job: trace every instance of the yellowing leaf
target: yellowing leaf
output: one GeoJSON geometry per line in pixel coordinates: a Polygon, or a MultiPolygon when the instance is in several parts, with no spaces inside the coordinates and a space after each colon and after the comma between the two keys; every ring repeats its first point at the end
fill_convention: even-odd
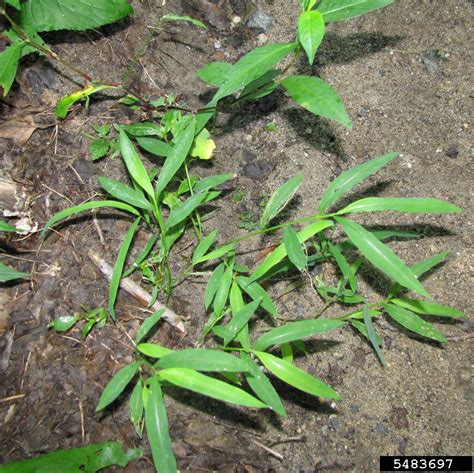
{"type": "Polygon", "coordinates": [[[205,127],[196,137],[192,148],[190,154],[191,156],[196,157],[203,160],[210,160],[213,156],[213,152],[216,147],[215,142],[209,137],[211,136],[208,130],[205,127]]]}

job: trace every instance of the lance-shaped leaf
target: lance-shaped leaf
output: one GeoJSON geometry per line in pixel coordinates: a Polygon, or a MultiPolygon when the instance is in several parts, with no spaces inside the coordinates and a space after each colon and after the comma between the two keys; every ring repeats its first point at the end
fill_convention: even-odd
{"type": "Polygon", "coordinates": [[[385,7],[394,2],[391,0],[321,0],[317,8],[317,9],[323,16],[324,20],[326,23],[349,19],[359,16],[370,11],[385,7]]]}
{"type": "Polygon", "coordinates": [[[296,48],[296,43],[286,43],[284,44],[271,44],[255,48],[244,56],[232,66],[221,86],[213,98],[213,103],[238,91],[271,69],[296,48]]]}
{"type": "Polygon", "coordinates": [[[134,426],[137,433],[141,438],[142,435],[142,421],[144,409],[143,396],[143,386],[142,382],[139,378],[130,397],[129,405],[130,409],[130,418],[134,426]]]}
{"type": "Polygon", "coordinates": [[[212,85],[219,86],[223,85],[226,78],[231,72],[233,65],[229,63],[222,61],[215,61],[217,62],[212,62],[206,65],[198,71],[197,70],[196,76],[203,81],[208,83],[212,85]]]}
{"type": "Polygon", "coordinates": [[[140,343],[143,338],[147,336],[147,335],[160,319],[166,309],[162,308],[156,311],[151,315],[144,320],[137,332],[134,340],[136,344],[140,343]]]}
{"type": "Polygon", "coordinates": [[[400,153],[388,153],[388,154],[378,157],[341,173],[337,178],[333,180],[324,193],[320,201],[319,212],[325,212],[329,207],[337,202],[341,197],[352,189],[358,184],[390,162],[397,157],[400,153]]]}
{"type": "Polygon", "coordinates": [[[219,287],[221,283],[222,277],[225,271],[225,263],[222,263],[216,267],[212,273],[207,285],[204,298],[204,304],[207,311],[213,301],[219,287]]]}
{"type": "Polygon", "coordinates": [[[297,75],[291,76],[284,79],[281,84],[295,101],[304,108],[314,114],[337,121],[348,128],[352,128],[352,124],[341,99],[333,87],[321,79],[316,77],[310,76],[297,75]]]}
{"type": "Polygon", "coordinates": [[[357,282],[355,272],[348,263],[346,259],[341,251],[339,246],[329,243],[329,252],[334,258],[342,274],[343,278],[347,280],[350,286],[352,292],[354,295],[357,290],[357,282]]]}
{"type": "Polygon", "coordinates": [[[430,297],[429,294],[410,269],[391,249],[380,241],[375,236],[360,225],[352,221],[342,217],[335,217],[336,221],[341,225],[344,231],[351,240],[368,261],[378,269],[403,286],[420,294],[426,297],[430,297]]]}
{"type": "Polygon", "coordinates": [[[145,422],[147,434],[155,466],[159,473],[174,473],[178,470],[172,447],[169,431],[168,420],[161,387],[158,378],[153,376],[150,380],[149,389],[147,400],[145,407],[145,422]]]}
{"type": "Polygon", "coordinates": [[[271,220],[283,210],[295,194],[302,182],[303,176],[299,175],[290,179],[281,186],[273,193],[265,207],[261,218],[260,225],[261,228],[265,228],[271,220]]]}
{"type": "Polygon", "coordinates": [[[183,368],[170,368],[159,371],[159,377],[179,387],[193,391],[218,400],[244,406],[258,408],[268,407],[257,399],[241,389],[219,380],[202,374],[194,370],[183,368]]]}
{"type": "Polygon", "coordinates": [[[178,207],[171,210],[170,214],[165,224],[165,227],[167,231],[184,220],[203,202],[206,197],[206,193],[202,192],[198,192],[191,196],[178,207]]]}
{"type": "Polygon", "coordinates": [[[307,263],[307,256],[303,250],[301,241],[299,239],[297,232],[291,227],[289,226],[284,228],[283,235],[283,241],[286,251],[291,262],[296,266],[299,271],[303,271],[306,267],[307,263]]]}
{"type": "Polygon", "coordinates": [[[103,409],[114,401],[121,394],[132,379],[134,377],[140,366],[141,362],[135,362],[120,369],[109,382],[100,396],[99,402],[95,410],[97,412],[103,409]]]}
{"type": "Polygon", "coordinates": [[[171,22],[180,21],[189,22],[196,26],[201,27],[205,29],[207,29],[205,25],[205,24],[198,20],[186,15],[167,14],[161,17],[161,21],[173,21],[171,22]]]}
{"type": "Polygon", "coordinates": [[[146,199],[141,191],[138,191],[117,180],[108,178],[102,176],[98,178],[100,183],[104,190],[114,197],[135,207],[151,211],[153,208],[150,202],[146,199]]]}
{"type": "Polygon", "coordinates": [[[256,351],[255,353],[266,368],[277,377],[288,384],[299,390],[322,398],[341,399],[340,395],[322,381],[312,376],[303,370],[286,361],[275,356],[264,352],[256,351]]]}
{"type": "Polygon", "coordinates": [[[168,157],[173,149],[173,146],[161,140],[155,138],[147,137],[137,137],[137,142],[140,146],[142,148],[146,151],[157,156],[164,157],[168,157]]]}
{"type": "Polygon", "coordinates": [[[127,134],[123,129],[120,129],[120,150],[128,171],[133,180],[153,199],[155,195],[153,189],[150,179],[137,151],[127,134]]]}
{"type": "Polygon", "coordinates": [[[204,191],[214,188],[236,177],[236,175],[232,173],[227,173],[221,175],[209,176],[201,179],[195,184],[193,189],[197,192],[204,191]]]}
{"type": "Polygon", "coordinates": [[[361,212],[392,211],[411,213],[453,213],[463,210],[447,202],[432,198],[387,198],[369,197],[357,201],[350,204],[337,212],[337,214],[343,214],[361,212]]]}
{"type": "Polygon", "coordinates": [[[215,350],[200,348],[192,348],[178,351],[169,354],[161,358],[155,367],[163,369],[168,368],[187,368],[199,371],[234,372],[241,372],[247,370],[246,364],[240,359],[234,356],[224,352],[215,350]]]}
{"type": "Polygon", "coordinates": [[[158,178],[155,191],[157,197],[158,197],[181,167],[187,156],[193,143],[196,129],[196,120],[193,118],[189,124],[176,138],[176,142],[171,153],[165,161],[158,178]]]}
{"type": "Polygon", "coordinates": [[[261,299],[260,306],[273,316],[278,318],[278,311],[274,303],[269,295],[265,289],[261,285],[256,282],[251,282],[250,278],[243,276],[238,276],[237,281],[240,287],[254,300],[261,299]]]}
{"type": "Polygon", "coordinates": [[[36,31],[53,31],[65,29],[70,30],[83,30],[95,28],[117,21],[131,14],[133,11],[127,0],[26,0],[21,3],[20,25],[32,25],[36,31]]]}
{"type": "Polygon", "coordinates": [[[262,370],[252,359],[247,353],[241,351],[241,358],[246,364],[248,369],[245,375],[246,380],[250,387],[258,397],[280,416],[286,416],[286,411],[278,394],[268,378],[265,375],[262,370]]]}
{"type": "Polygon", "coordinates": [[[127,232],[121,245],[115,262],[109,287],[109,292],[108,311],[115,320],[116,316],[114,308],[116,299],[122,276],[123,270],[130,246],[141,219],[142,218],[137,218],[132,224],[127,232]]]}
{"type": "Polygon", "coordinates": [[[192,261],[193,265],[196,265],[196,261],[198,261],[208,250],[213,243],[217,235],[217,230],[215,230],[212,232],[204,238],[203,238],[196,248],[193,254],[192,261]]]}
{"type": "Polygon", "coordinates": [[[241,309],[234,314],[233,315],[231,321],[225,326],[226,332],[224,336],[224,345],[226,345],[232,341],[248,322],[260,304],[261,300],[259,299],[246,305],[241,309]]]}
{"type": "Polygon", "coordinates": [[[447,341],[443,335],[439,331],[434,328],[434,326],[412,312],[401,307],[391,304],[384,304],[383,307],[390,316],[393,319],[401,325],[409,330],[422,336],[428,338],[438,341],[445,344],[447,341]]]}
{"type": "Polygon", "coordinates": [[[0,86],[3,90],[3,94],[5,97],[8,93],[12,85],[15,78],[18,66],[21,56],[22,49],[24,45],[23,43],[13,43],[0,53],[0,86]]]}
{"type": "Polygon", "coordinates": [[[317,333],[322,333],[337,329],[345,325],[345,322],[337,320],[307,320],[303,321],[291,322],[271,330],[257,339],[254,345],[255,350],[263,351],[272,346],[303,339],[311,336],[317,333]]]}
{"type": "Polygon", "coordinates": [[[18,230],[17,228],[9,224],[2,220],[0,220],[0,231],[11,232],[17,232],[18,230]]]}
{"type": "Polygon", "coordinates": [[[90,201],[77,206],[71,207],[59,212],[52,217],[46,224],[42,231],[41,235],[44,235],[49,228],[53,225],[62,220],[68,217],[79,213],[84,211],[99,208],[114,208],[128,212],[137,216],[141,214],[133,207],[127,204],[121,202],[113,201],[90,201]]]}
{"type": "Polygon", "coordinates": [[[160,358],[174,352],[172,350],[161,346],[156,344],[150,343],[141,343],[135,348],[141,353],[152,358],[160,358]]]}
{"type": "Polygon", "coordinates": [[[0,282],[5,282],[21,278],[30,276],[30,274],[28,273],[20,272],[12,268],[7,266],[2,263],[0,263],[0,282]]]}
{"type": "Polygon", "coordinates": [[[84,87],[84,88],[74,92],[71,94],[64,97],[58,102],[56,106],[55,113],[57,117],[62,119],[66,117],[72,105],[77,102],[93,94],[102,90],[107,89],[114,88],[113,86],[101,85],[95,85],[91,84],[84,87]]]}
{"type": "Polygon", "coordinates": [[[429,302],[416,299],[402,298],[398,298],[394,299],[391,299],[391,303],[407,309],[415,313],[430,315],[453,318],[458,318],[466,316],[463,311],[451,307],[429,302]]]}
{"type": "MultiPolygon", "coordinates": [[[[288,255],[284,244],[281,244],[267,256],[263,262],[255,269],[248,282],[249,284],[257,280],[263,276],[273,267],[288,255]]],[[[298,237],[301,242],[303,242],[327,228],[333,226],[333,222],[329,220],[321,220],[309,225],[298,233],[298,237]]]]}
{"type": "Polygon", "coordinates": [[[298,21],[298,39],[306,53],[310,65],[313,65],[316,52],[323,39],[325,31],[325,23],[322,14],[316,10],[306,11],[301,14],[298,21]]]}
{"type": "MultiPolygon", "coordinates": [[[[372,318],[369,312],[367,305],[365,305],[363,310],[364,316],[364,323],[366,330],[367,336],[379,359],[383,367],[387,365],[386,364],[381,348],[380,338],[373,327],[372,322],[372,318]]],[[[352,321],[353,323],[356,321],[352,321]]]]}
{"type": "Polygon", "coordinates": [[[225,271],[220,281],[218,281],[218,286],[213,303],[213,307],[215,315],[217,318],[221,316],[227,301],[230,289],[232,283],[233,273],[233,265],[231,264],[225,271]]]}

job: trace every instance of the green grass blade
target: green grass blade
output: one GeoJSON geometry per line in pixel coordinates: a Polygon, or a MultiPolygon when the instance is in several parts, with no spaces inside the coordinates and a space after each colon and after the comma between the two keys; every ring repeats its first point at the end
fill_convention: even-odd
{"type": "MultiPolygon", "coordinates": [[[[256,281],[262,277],[273,267],[286,257],[287,253],[284,244],[281,244],[265,258],[265,259],[254,271],[250,277],[249,283],[256,281]]],[[[329,220],[321,220],[309,225],[298,233],[298,237],[301,242],[303,242],[327,228],[333,226],[333,222],[329,220]]]]}
{"type": "Polygon", "coordinates": [[[318,77],[298,75],[288,77],[281,81],[281,85],[285,88],[291,97],[301,106],[312,113],[338,122],[350,129],[352,124],[341,99],[333,87],[318,77]]]}
{"type": "Polygon", "coordinates": [[[225,271],[225,263],[222,263],[216,267],[212,273],[207,285],[204,298],[204,304],[207,311],[213,301],[221,282],[223,275],[225,271]]]}
{"type": "Polygon", "coordinates": [[[247,364],[247,369],[245,375],[246,380],[250,387],[257,396],[274,411],[281,416],[286,416],[286,412],[281,400],[277,392],[267,377],[262,370],[252,359],[247,353],[241,351],[241,358],[247,364]]]}
{"type": "Polygon", "coordinates": [[[224,352],[210,349],[198,348],[192,348],[174,352],[161,358],[155,367],[163,369],[168,368],[187,368],[199,371],[234,372],[241,372],[247,370],[246,364],[240,359],[234,356],[224,352]]]}
{"type": "Polygon", "coordinates": [[[174,226],[182,222],[203,202],[206,197],[206,193],[196,193],[190,197],[185,201],[178,207],[171,210],[170,214],[165,224],[166,231],[168,231],[174,226]]]}
{"type": "Polygon", "coordinates": [[[117,180],[104,177],[98,177],[99,181],[103,189],[111,195],[116,198],[135,207],[150,211],[154,210],[151,204],[144,196],[143,193],[128,186],[117,180]]]}
{"type": "Polygon", "coordinates": [[[356,277],[354,272],[349,265],[346,259],[340,250],[338,246],[329,243],[329,252],[334,258],[340,270],[342,275],[348,282],[352,292],[354,295],[357,291],[357,282],[356,277]]]}
{"type": "Polygon", "coordinates": [[[350,220],[340,217],[335,217],[336,221],[341,225],[345,233],[372,265],[391,278],[403,286],[420,294],[429,298],[429,294],[413,273],[393,251],[360,225],[350,220]]]}
{"type": "Polygon", "coordinates": [[[168,157],[173,150],[173,146],[161,140],[155,138],[147,137],[137,137],[137,142],[141,148],[150,153],[157,156],[164,157],[168,157]]]}
{"type": "Polygon", "coordinates": [[[18,230],[17,228],[11,225],[10,225],[4,221],[0,220],[0,231],[11,232],[17,232],[18,230]]]}
{"type": "Polygon", "coordinates": [[[410,331],[411,331],[424,337],[432,339],[445,344],[447,341],[443,335],[439,331],[434,328],[434,326],[412,312],[401,307],[391,304],[383,304],[384,308],[391,318],[410,331]]]}
{"type": "Polygon", "coordinates": [[[221,316],[227,301],[229,293],[233,278],[233,265],[230,265],[225,271],[222,277],[218,282],[218,287],[215,296],[213,304],[213,308],[216,318],[218,318],[221,316]]]}
{"type": "Polygon", "coordinates": [[[261,218],[260,225],[261,228],[265,228],[271,220],[283,210],[297,191],[303,180],[303,176],[299,175],[290,179],[281,186],[273,193],[265,207],[261,218]]]}
{"type": "Polygon", "coordinates": [[[201,241],[197,246],[194,252],[192,257],[192,261],[193,265],[196,265],[198,260],[206,253],[213,243],[217,235],[217,230],[214,230],[214,231],[201,240],[201,241]]]}
{"type": "Polygon", "coordinates": [[[401,298],[391,299],[391,303],[409,310],[413,312],[421,314],[445,317],[454,318],[459,318],[465,316],[464,312],[455,308],[435,303],[428,302],[416,299],[401,298]]]}
{"type": "Polygon", "coordinates": [[[158,241],[159,235],[155,234],[150,237],[145,246],[138,254],[128,270],[124,272],[123,277],[127,277],[134,272],[141,263],[147,258],[154,246],[157,241],[158,241]]]}
{"type": "Polygon", "coordinates": [[[305,253],[302,248],[302,244],[300,241],[297,232],[291,227],[289,226],[284,228],[283,235],[283,243],[289,259],[296,267],[299,271],[303,271],[306,267],[307,263],[307,257],[305,253]]]}
{"type": "Polygon", "coordinates": [[[256,351],[255,353],[266,368],[278,378],[297,389],[312,395],[324,398],[335,399],[341,399],[340,395],[322,381],[312,376],[303,370],[286,361],[275,356],[264,352],[256,351]]]}
{"type": "Polygon", "coordinates": [[[131,141],[126,132],[121,127],[119,141],[120,151],[125,163],[127,170],[132,178],[146,193],[154,201],[154,194],[153,187],[147,172],[134,145],[131,141]]]}
{"type": "Polygon", "coordinates": [[[21,278],[30,276],[30,274],[28,273],[20,272],[10,267],[5,265],[2,263],[0,263],[0,283],[1,283],[21,278]]]}
{"type": "Polygon", "coordinates": [[[271,330],[257,339],[254,345],[254,350],[263,351],[274,345],[280,345],[284,343],[291,342],[309,337],[317,333],[322,333],[337,329],[346,325],[346,323],[338,320],[305,320],[303,321],[291,322],[271,330]]]}
{"type": "Polygon", "coordinates": [[[325,23],[322,14],[316,10],[306,11],[301,14],[298,21],[298,39],[306,53],[310,65],[313,65],[316,52],[323,39],[325,31],[325,23]]]}
{"type": "Polygon", "coordinates": [[[197,260],[196,260],[195,264],[203,263],[203,262],[219,258],[234,250],[235,246],[234,244],[229,244],[217,248],[211,252],[201,257],[197,260]]]}
{"type": "Polygon", "coordinates": [[[325,23],[333,22],[353,18],[361,15],[373,10],[385,7],[391,4],[395,0],[322,0],[318,5],[317,9],[323,16],[325,23]]]}
{"type": "Polygon", "coordinates": [[[153,314],[148,317],[144,321],[139,328],[137,332],[134,340],[136,344],[139,344],[143,339],[156,324],[158,322],[165,311],[165,308],[159,309],[153,314]]]}
{"type": "Polygon", "coordinates": [[[176,460],[172,448],[172,444],[170,435],[167,415],[160,383],[156,376],[150,379],[149,391],[145,408],[145,425],[155,467],[158,473],[177,473],[177,468],[176,460]]]}
{"type": "Polygon", "coordinates": [[[321,213],[325,212],[330,206],[334,204],[344,195],[365,179],[389,163],[399,155],[399,153],[389,153],[376,158],[343,172],[335,179],[331,183],[326,190],[320,202],[319,211],[321,213]]]}
{"type": "Polygon", "coordinates": [[[86,210],[94,209],[99,208],[114,208],[128,212],[137,216],[141,214],[133,207],[127,204],[121,202],[113,201],[106,201],[92,201],[81,204],[77,206],[71,207],[59,212],[52,217],[46,224],[42,231],[41,235],[43,236],[50,227],[60,221],[70,216],[77,214],[86,210]]]}
{"type": "Polygon", "coordinates": [[[236,174],[232,173],[228,173],[220,175],[210,176],[200,179],[195,185],[193,189],[196,192],[206,191],[212,188],[214,188],[236,177],[236,174]]]}
{"type": "Polygon", "coordinates": [[[135,362],[120,369],[109,382],[100,396],[99,402],[95,410],[97,412],[103,409],[116,400],[130,382],[137,372],[141,362],[135,362]]]}
{"type": "Polygon", "coordinates": [[[179,387],[216,399],[226,402],[253,408],[264,408],[268,406],[241,389],[219,380],[202,374],[194,370],[183,368],[170,368],[159,371],[159,377],[179,387]]]}
{"type": "Polygon", "coordinates": [[[272,315],[277,318],[279,317],[278,311],[273,301],[265,289],[261,285],[256,282],[251,282],[250,278],[243,276],[238,276],[237,281],[240,287],[254,300],[261,299],[260,305],[262,308],[272,315]]]}
{"type": "MultiPolygon", "coordinates": [[[[369,341],[370,341],[366,325],[358,320],[356,319],[350,319],[350,324],[357,330],[369,341]]],[[[375,338],[378,345],[380,346],[384,343],[383,342],[382,338],[375,331],[375,338]]],[[[363,311],[361,311],[362,315],[363,317],[363,311]]]]}
{"type": "Polygon", "coordinates": [[[161,346],[156,344],[150,343],[141,343],[135,348],[141,353],[152,358],[160,358],[174,352],[172,350],[161,346]]]}
{"type": "Polygon", "coordinates": [[[158,201],[158,197],[162,192],[184,163],[193,143],[196,130],[196,120],[194,117],[189,124],[176,138],[176,142],[171,153],[165,161],[158,178],[155,191],[158,201]]]}
{"type": "Polygon", "coordinates": [[[236,336],[243,328],[248,322],[255,312],[260,304],[261,300],[259,299],[248,304],[234,314],[230,322],[225,326],[226,332],[224,339],[224,345],[228,345],[236,336]]]}
{"type": "Polygon", "coordinates": [[[387,198],[369,197],[357,201],[350,204],[336,213],[341,214],[364,212],[389,211],[395,211],[409,213],[453,213],[463,210],[447,202],[432,198],[387,198]]]}
{"type": "Polygon", "coordinates": [[[121,279],[126,258],[132,241],[141,219],[139,216],[132,224],[127,232],[121,245],[115,262],[109,287],[108,311],[114,320],[116,317],[114,307],[121,279]]]}
{"type": "Polygon", "coordinates": [[[373,328],[372,322],[372,318],[369,312],[367,305],[365,305],[363,310],[364,316],[364,323],[366,330],[368,338],[378,357],[381,363],[385,368],[386,364],[381,348],[380,338],[373,328]]]}

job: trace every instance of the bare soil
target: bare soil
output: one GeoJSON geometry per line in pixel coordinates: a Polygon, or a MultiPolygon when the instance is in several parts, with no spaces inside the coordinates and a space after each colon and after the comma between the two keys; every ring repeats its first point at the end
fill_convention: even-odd
{"type": "MultiPolygon", "coordinates": [[[[338,90],[355,125],[351,131],[305,112],[281,93],[219,117],[214,133],[217,149],[215,160],[192,170],[199,175],[232,171],[237,174],[220,201],[217,215],[204,226],[219,229],[221,242],[243,232],[242,221],[258,217],[260,200],[291,176],[304,173],[305,181],[288,217],[310,215],[329,182],[342,171],[388,151],[399,151],[403,154],[360,190],[360,195],[438,197],[465,209],[461,214],[443,216],[377,215],[359,220],[373,226],[394,226],[419,232],[420,239],[390,242],[392,246],[409,265],[445,249],[452,255],[423,281],[435,300],[471,313],[473,265],[472,254],[472,30],[472,2],[465,0],[400,0],[390,7],[347,22],[331,24],[314,68],[299,63],[295,71],[320,75],[338,90]]],[[[472,453],[472,323],[467,319],[457,323],[435,321],[450,341],[445,347],[417,339],[385,321],[378,324],[388,365],[382,369],[369,345],[349,328],[312,341],[310,356],[297,359],[298,365],[331,384],[343,395],[343,400],[331,405],[279,385],[289,417],[235,408],[171,389],[166,398],[173,444],[181,471],[378,472],[379,455],[468,455],[472,453]],[[258,444],[273,448],[282,458],[277,459],[258,444]]],[[[112,263],[129,221],[114,212],[101,212],[96,224],[88,215],[66,223],[42,240],[37,231],[23,237],[3,235],[1,261],[33,274],[31,279],[0,286],[0,464],[60,449],[111,440],[145,449],[144,460],[131,463],[125,471],[154,472],[147,442],[137,437],[129,420],[126,394],[105,414],[94,413],[99,396],[111,376],[134,356],[125,332],[133,335],[145,315],[137,301],[121,293],[118,303],[119,324],[95,330],[84,340],[77,329],[62,335],[47,330],[47,323],[59,316],[103,305],[107,295],[107,284],[86,255],[91,248],[112,263]]],[[[134,2],[134,17],[96,32],[51,34],[47,39],[58,53],[102,80],[125,83],[149,99],[173,93],[192,108],[205,104],[207,88],[193,75],[200,67],[213,60],[233,61],[260,43],[292,40],[296,28],[298,0],[223,1],[185,0],[168,1],[167,10],[197,16],[210,26],[205,31],[184,23],[168,23],[165,30],[152,30],[160,14],[160,2],[134,2]],[[269,15],[273,22],[266,32],[245,25],[255,10],[269,15]],[[243,19],[237,26],[231,23],[236,15],[243,19]]],[[[92,99],[89,109],[78,105],[66,121],[56,122],[52,107],[59,98],[78,87],[78,78],[44,58],[34,57],[25,62],[13,92],[0,103],[2,125],[14,119],[40,126],[25,143],[16,133],[11,139],[0,139],[0,177],[19,197],[2,206],[18,212],[40,228],[55,212],[98,195],[97,176],[125,177],[121,159],[92,162],[88,150],[93,124],[138,122],[143,115],[117,103],[112,96],[92,99]]],[[[202,300],[206,279],[202,278],[180,284],[168,305],[186,317],[187,336],[183,337],[164,324],[153,338],[156,342],[177,348],[193,346],[206,319],[202,300]]],[[[308,287],[283,295],[288,281],[270,287],[282,314],[289,319],[310,318],[323,304],[308,287]]],[[[387,287],[387,280],[368,266],[364,274],[364,290],[374,299],[387,287]]],[[[243,247],[242,262],[254,266],[256,252],[274,241],[271,237],[253,241],[243,247]]],[[[190,234],[181,241],[172,265],[178,273],[192,252],[190,234]]],[[[145,235],[136,240],[135,251],[143,245],[145,235]]],[[[340,314],[343,308],[334,308],[327,316],[340,314]]],[[[328,278],[332,268],[321,269],[328,278]]]]}

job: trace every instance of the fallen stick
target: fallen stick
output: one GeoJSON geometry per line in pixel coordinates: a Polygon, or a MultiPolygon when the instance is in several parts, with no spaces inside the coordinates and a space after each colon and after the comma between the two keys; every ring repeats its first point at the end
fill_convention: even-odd
{"type": "MultiPolygon", "coordinates": [[[[156,300],[151,309],[155,311],[164,308],[165,310],[161,318],[174,328],[181,333],[186,334],[186,330],[183,324],[182,317],[156,300]]],[[[148,306],[152,297],[143,289],[132,280],[129,278],[123,278],[120,283],[120,287],[135,298],[148,306]]],[[[90,251],[88,255],[94,264],[107,279],[110,283],[113,271],[112,267],[96,254],[90,251]]]]}

